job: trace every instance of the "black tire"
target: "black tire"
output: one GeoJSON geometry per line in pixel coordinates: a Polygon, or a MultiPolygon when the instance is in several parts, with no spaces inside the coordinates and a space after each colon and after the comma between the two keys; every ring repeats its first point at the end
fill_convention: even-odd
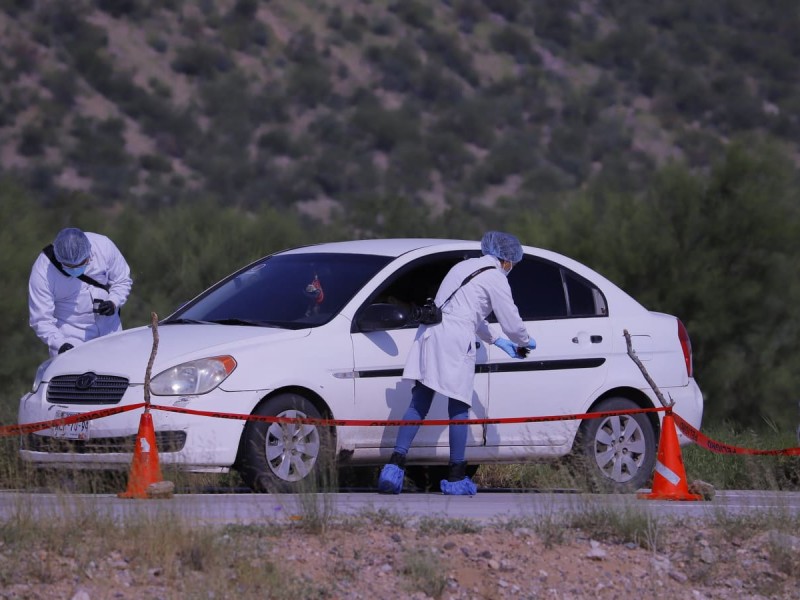
{"type": "MultiPolygon", "coordinates": [[[[293,493],[330,488],[335,477],[335,469],[333,464],[334,448],[331,430],[313,425],[248,421],[244,429],[237,463],[237,467],[245,483],[256,492],[293,493]]],[[[263,402],[253,411],[254,415],[268,416],[322,418],[320,413],[313,404],[301,395],[288,393],[276,396],[263,402]]]]}
{"type": "MultiPolygon", "coordinates": [[[[648,414],[639,414],[610,416],[584,420],[580,427],[575,447],[581,456],[580,461],[590,489],[596,491],[623,493],[634,491],[645,486],[651,479],[655,465],[657,448],[656,440],[657,431],[648,414]]],[[[604,399],[594,407],[591,412],[602,412],[632,410],[641,408],[632,401],[622,397],[604,399]]]]}

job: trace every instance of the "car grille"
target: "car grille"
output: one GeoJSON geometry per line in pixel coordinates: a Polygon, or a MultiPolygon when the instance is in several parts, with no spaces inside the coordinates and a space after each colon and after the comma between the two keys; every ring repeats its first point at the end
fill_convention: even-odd
{"type": "Polygon", "coordinates": [[[49,403],[70,404],[116,404],[121,400],[128,386],[128,379],[123,377],[99,375],[90,372],[79,375],[67,375],[54,377],[48,385],[47,394],[47,399],[49,403]]]}
{"type": "MultiPolygon", "coordinates": [[[[22,449],[39,452],[84,454],[103,453],[132,453],[134,449],[137,435],[119,437],[93,438],[86,440],[73,440],[59,439],[47,436],[29,434],[22,438],[22,449]]],[[[182,451],[186,441],[186,431],[156,431],[155,437],[158,453],[182,451]]]]}

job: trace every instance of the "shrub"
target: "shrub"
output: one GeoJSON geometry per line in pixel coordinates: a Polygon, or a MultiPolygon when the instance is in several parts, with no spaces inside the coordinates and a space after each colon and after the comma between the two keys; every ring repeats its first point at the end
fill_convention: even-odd
{"type": "Polygon", "coordinates": [[[232,15],[239,19],[248,20],[255,18],[259,5],[259,0],[237,0],[231,11],[232,15]]]}
{"type": "Polygon", "coordinates": [[[197,43],[177,49],[175,58],[171,66],[175,71],[189,76],[207,78],[214,76],[218,72],[223,72],[231,69],[232,63],[229,57],[219,48],[203,43],[197,43]]]}
{"type": "Polygon", "coordinates": [[[441,131],[432,133],[426,138],[427,152],[433,166],[439,170],[444,176],[456,179],[462,177],[466,169],[475,162],[474,156],[467,150],[462,140],[457,137],[453,132],[441,131]]]}
{"type": "Polygon", "coordinates": [[[345,123],[339,117],[336,112],[326,112],[315,119],[308,125],[308,134],[320,142],[344,149],[349,142],[345,123]]]}
{"type": "Polygon", "coordinates": [[[22,129],[19,143],[17,147],[18,151],[21,155],[30,157],[35,156],[39,156],[44,153],[45,145],[45,134],[41,127],[33,124],[28,124],[22,129]]]}
{"type": "Polygon", "coordinates": [[[466,25],[473,26],[485,19],[488,11],[480,0],[457,0],[453,4],[453,9],[456,16],[462,25],[466,25]]]}
{"type": "Polygon", "coordinates": [[[142,168],[148,171],[162,173],[166,173],[172,171],[172,165],[170,160],[160,155],[156,155],[148,154],[149,155],[144,155],[139,158],[139,163],[142,168]]]}
{"type": "Polygon", "coordinates": [[[489,153],[480,164],[479,172],[487,184],[494,185],[502,183],[508,176],[521,173],[531,166],[531,157],[536,146],[536,140],[530,139],[522,133],[518,135],[508,135],[502,138],[491,148],[489,153]]]}
{"type": "Polygon", "coordinates": [[[506,53],[512,56],[518,63],[540,63],[541,59],[530,43],[529,37],[514,27],[508,26],[500,30],[493,32],[490,37],[491,46],[496,51],[506,53]]]}
{"type": "Polygon", "coordinates": [[[165,53],[168,48],[168,44],[166,40],[161,36],[155,33],[147,33],[147,42],[150,47],[154,50],[160,54],[165,53]]]}
{"type": "Polygon", "coordinates": [[[434,13],[430,6],[426,3],[415,0],[399,0],[389,6],[389,11],[395,14],[404,22],[408,25],[415,28],[426,29],[429,27],[429,23],[434,19],[434,13]]]}
{"type": "Polygon", "coordinates": [[[287,130],[281,128],[272,130],[264,133],[260,135],[257,141],[259,148],[266,150],[275,155],[296,156],[293,145],[291,136],[287,130]]]}
{"type": "Polygon", "coordinates": [[[519,15],[523,9],[523,4],[521,0],[483,0],[483,2],[489,11],[500,15],[510,21],[514,21],[519,15]]]}
{"type": "Polygon", "coordinates": [[[412,140],[419,137],[419,124],[417,116],[403,109],[393,110],[386,110],[377,105],[358,106],[351,121],[351,127],[355,135],[365,135],[370,141],[370,145],[374,148],[385,152],[389,151],[399,142],[412,140]]]}
{"type": "Polygon", "coordinates": [[[493,103],[478,99],[465,101],[458,104],[442,116],[436,126],[436,130],[444,132],[450,132],[466,142],[485,148],[491,147],[495,137],[495,120],[498,116],[493,113],[493,103]]]}
{"type": "Polygon", "coordinates": [[[306,66],[294,66],[288,72],[287,92],[294,102],[310,108],[326,103],[329,99],[333,90],[328,70],[322,65],[306,66]]]}
{"type": "Polygon", "coordinates": [[[42,83],[50,92],[54,101],[66,108],[73,107],[78,87],[78,83],[75,77],[68,70],[52,70],[43,74],[42,79],[42,83]]]}
{"type": "Polygon", "coordinates": [[[461,48],[458,39],[455,35],[432,30],[421,33],[419,37],[419,44],[428,53],[441,61],[443,65],[452,70],[472,85],[477,85],[479,81],[479,76],[472,63],[472,56],[461,48]]]}
{"type": "Polygon", "coordinates": [[[382,86],[389,90],[401,92],[406,92],[411,90],[418,73],[422,66],[422,62],[414,44],[404,40],[392,47],[380,46],[370,46],[366,52],[366,57],[380,69],[382,86]]]}
{"type": "Polygon", "coordinates": [[[398,193],[411,194],[419,190],[428,188],[430,184],[431,158],[426,147],[416,142],[408,142],[399,143],[392,153],[386,175],[387,191],[398,193]]]}
{"type": "Polygon", "coordinates": [[[150,14],[150,3],[139,0],[95,0],[95,5],[102,11],[106,12],[115,18],[139,18],[150,14]]]}
{"type": "Polygon", "coordinates": [[[433,103],[440,107],[450,106],[462,100],[464,94],[462,84],[457,80],[443,71],[441,67],[437,65],[426,65],[422,70],[415,83],[415,89],[418,96],[423,102],[433,103]]]}
{"type": "Polygon", "coordinates": [[[571,7],[569,2],[555,2],[541,7],[537,7],[533,24],[536,35],[541,39],[551,41],[563,47],[569,47],[573,39],[573,26],[570,13],[571,7]]]}
{"type": "Polygon", "coordinates": [[[319,62],[319,55],[316,46],[316,41],[314,33],[310,28],[305,27],[292,35],[287,43],[285,52],[288,59],[302,65],[313,65],[319,62]]]}

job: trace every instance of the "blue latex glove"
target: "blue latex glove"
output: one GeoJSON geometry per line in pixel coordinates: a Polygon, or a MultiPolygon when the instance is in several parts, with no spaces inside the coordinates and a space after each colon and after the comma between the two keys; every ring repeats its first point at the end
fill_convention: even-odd
{"type": "Polygon", "coordinates": [[[510,340],[503,338],[499,338],[493,343],[498,347],[508,354],[511,358],[521,358],[517,353],[517,348],[510,340]]]}

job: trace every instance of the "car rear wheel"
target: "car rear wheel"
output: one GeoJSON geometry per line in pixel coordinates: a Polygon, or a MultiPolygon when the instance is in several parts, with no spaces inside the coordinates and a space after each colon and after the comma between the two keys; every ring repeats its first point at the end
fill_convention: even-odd
{"type": "MultiPolygon", "coordinates": [[[[333,448],[330,429],[314,425],[297,423],[273,423],[257,421],[248,421],[243,432],[238,468],[245,483],[255,491],[274,493],[312,491],[331,486],[335,473],[332,462],[333,448]]],[[[254,411],[253,415],[318,419],[323,416],[310,401],[298,394],[282,394],[261,403],[254,411]]]]}
{"type": "MultiPolygon", "coordinates": [[[[643,413],[625,415],[612,415],[584,420],[580,427],[577,443],[577,448],[582,455],[582,462],[590,488],[598,491],[621,492],[634,491],[646,485],[652,475],[656,459],[656,430],[648,415],[643,413]]],[[[640,409],[633,401],[624,398],[608,398],[595,406],[591,412],[598,413],[640,409]]]]}

